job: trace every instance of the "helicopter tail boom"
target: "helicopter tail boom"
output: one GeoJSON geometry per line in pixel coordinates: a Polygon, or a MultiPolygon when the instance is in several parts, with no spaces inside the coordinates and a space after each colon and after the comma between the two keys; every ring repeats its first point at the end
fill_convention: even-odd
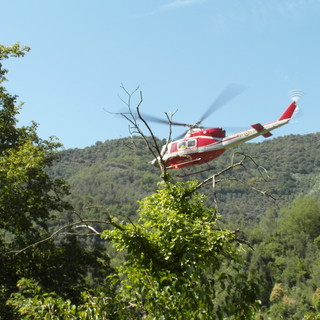
{"type": "Polygon", "coordinates": [[[261,135],[266,138],[272,136],[271,131],[280,127],[288,123],[297,107],[296,101],[294,99],[291,103],[282,114],[279,119],[273,122],[264,125],[257,123],[250,126],[255,130],[250,129],[225,137],[222,141],[222,146],[227,149],[231,148],[237,145],[255,138],[261,135]]]}
{"type": "MultiPolygon", "coordinates": [[[[257,131],[259,132],[265,130],[265,127],[259,123],[256,124],[251,125],[251,127],[252,127],[257,131]]],[[[262,135],[266,138],[272,136],[272,135],[269,131],[263,134],[262,135]]]]}

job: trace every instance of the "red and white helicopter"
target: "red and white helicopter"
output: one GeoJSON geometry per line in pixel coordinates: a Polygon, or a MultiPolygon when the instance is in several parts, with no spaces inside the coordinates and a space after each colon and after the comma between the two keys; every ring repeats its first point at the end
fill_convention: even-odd
{"type": "MultiPolygon", "coordinates": [[[[221,128],[205,128],[200,126],[202,121],[223,105],[242,92],[245,88],[234,85],[229,85],[220,95],[205,113],[198,122],[193,125],[168,121],[149,116],[148,120],[155,121],[172,125],[189,127],[183,138],[171,142],[162,147],[161,155],[164,163],[167,169],[177,169],[199,165],[210,162],[221,155],[227,150],[247,141],[255,138],[261,135],[266,138],[271,136],[271,131],[280,127],[288,123],[297,108],[297,103],[300,97],[298,91],[291,99],[292,101],[283,113],[278,120],[263,125],[259,123],[253,124],[250,129],[226,136],[225,130],[221,128]]],[[[159,167],[160,156],[152,161],[153,166],[159,167]]]]}

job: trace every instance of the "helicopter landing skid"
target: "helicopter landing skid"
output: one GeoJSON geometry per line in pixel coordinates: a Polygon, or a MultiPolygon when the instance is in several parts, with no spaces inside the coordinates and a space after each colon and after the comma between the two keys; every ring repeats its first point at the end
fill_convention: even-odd
{"type": "Polygon", "coordinates": [[[176,175],[176,177],[180,177],[181,178],[185,177],[190,176],[201,173],[215,169],[215,167],[210,167],[210,166],[206,169],[195,172],[189,173],[182,175],[176,175]]]}

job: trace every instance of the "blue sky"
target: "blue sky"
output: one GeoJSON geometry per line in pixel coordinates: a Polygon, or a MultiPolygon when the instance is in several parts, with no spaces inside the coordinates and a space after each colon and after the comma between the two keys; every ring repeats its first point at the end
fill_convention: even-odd
{"type": "MultiPolygon", "coordinates": [[[[178,110],[174,120],[191,123],[195,122],[225,87],[232,82],[247,86],[247,90],[207,119],[203,125],[215,127],[232,126],[246,127],[257,122],[266,123],[276,120],[290,101],[288,91],[298,88],[306,93],[300,104],[301,114],[288,125],[274,132],[274,136],[319,132],[320,107],[318,102],[320,66],[320,0],[157,0],[91,0],[44,1],[36,0],[1,0],[0,44],[10,45],[18,41],[31,47],[31,51],[22,59],[10,59],[3,64],[10,69],[7,86],[10,93],[19,95],[19,100],[25,102],[19,118],[21,125],[29,124],[33,120],[39,123],[39,135],[44,139],[52,135],[57,136],[66,148],[81,148],[92,145],[96,142],[129,136],[128,124],[119,117],[106,113],[104,109],[116,112],[125,108],[119,96],[126,98],[120,87],[122,82],[128,91],[132,91],[139,85],[144,97],[142,108],[144,112],[161,117],[165,112],[178,110]]],[[[167,126],[152,124],[155,134],[164,139],[167,135],[167,126]]],[[[182,129],[178,129],[173,132],[178,135],[182,129]]]]}

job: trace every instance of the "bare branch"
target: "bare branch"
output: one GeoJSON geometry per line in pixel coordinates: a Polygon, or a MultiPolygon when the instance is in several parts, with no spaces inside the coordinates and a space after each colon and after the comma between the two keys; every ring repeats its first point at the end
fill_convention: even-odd
{"type": "Polygon", "coordinates": [[[74,229],[85,228],[90,230],[95,234],[100,236],[102,234],[96,230],[96,229],[91,226],[87,224],[82,224],[84,225],[78,225],[70,229],[74,229]]]}
{"type": "Polygon", "coordinates": [[[61,233],[61,235],[66,236],[70,236],[83,237],[96,236],[94,237],[98,236],[100,236],[95,233],[80,233],[64,232],[66,233],[61,233]]]}
{"type": "Polygon", "coordinates": [[[217,183],[222,181],[217,181],[216,178],[217,177],[235,168],[243,165],[243,163],[244,159],[240,161],[238,163],[232,164],[219,172],[207,178],[197,185],[192,191],[193,192],[197,191],[205,185],[212,180],[213,186],[214,188],[217,183]]]}
{"type": "MultiPolygon", "coordinates": [[[[139,88],[138,86],[131,94],[121,83],[121,88],[127,96],[127,101],[126,101],[120,97],[121,101],[127,106],[128,112],[115,113],[120,115],[124,118],[129,122],[129,130],[131,137],[134,135],[139,135],[143,140],[147,148],[153,156],[153,157],[157,159],[161,170],[161,177],[165,180],[163,181],[168,181],[169,177],[167,171],[165,163],[163,159],[164,154],[161,148],[158,144],[157,140],[151,128],[148,123],[144,118],[140,111],[140,108],[143,102],[143,98],[142,91],[140,91],[140,98],[135,108],[135,113],[132,109],[132,96],[136,93],[139,88]],[[151,138],[151,143],[141,128],[138,121],[141,121],[151,138]]],[[[169,127],[169,134],[166,145],[163,149],[166,151],[169,142],[171,138],[171,130],[172,114],[170,117],[167,113],[166,115],[168,119],[169,127]]]]}
{"type": "Polygon", "coordinates": [[[248,160],[255,165],[264,181],[268,181],[269,178],[267,170],[256,162],[254,158],[249,155],[237,152],[235,152],[232,157],[232,160],[230,165],[219,172],[207,178],[198,184],[194,189],[189,192],[189,195],[211,182],[214,190],[216,185],[223,182],[230,181],[236,181],[245,186],[265,196],[269,197],[274,200],[278,200],[279,199],[268,192],[255,187],[251,186],[247,183],[235,177],[230,177],[218,179],[216,178],[238,167],[246,168],[245,161],[248,160]],[[235,163],[235,156],[237,154],[242,156],[241,160],[235,163]]]}
{"type": "Polygon", "coordinates": [[[41,240],[31,244],[19,250],[8,252],[10,253],[14,253],[14,255],[18,255],[25,251],[29,249],[37,246],[52,239],[58,235],[61,234],[63,230],[69,229],[86,228],[93,232],[97,235],[101,234],[91,226],[87,224],[92,223],[112,225],[114,225],[113,226],[123,230],[123,228],[118,225],[114,222],[113,222],[111,216],[107,216],[109,221],[97,220],[82,220],[80,221],[67,224],[59,228],[47,237],[41,240]]]}

